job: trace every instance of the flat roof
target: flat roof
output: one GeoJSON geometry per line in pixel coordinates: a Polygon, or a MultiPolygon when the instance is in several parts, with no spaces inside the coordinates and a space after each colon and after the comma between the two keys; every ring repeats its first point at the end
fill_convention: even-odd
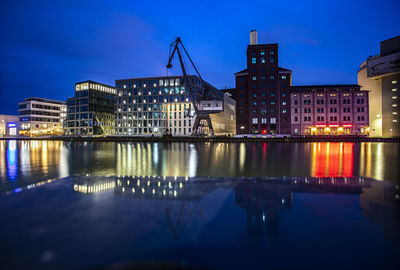
{"type": "Polygon", "coordinates": [[[65,101],[61,101],[49,99],[44,98],[32,97],[31,98],[27,98],[23,101],[21,102],[32,101],[36,101],[40,102],[51,103],[55,104],[64,105],[66,104],[65,101]]]}
{"type": "MultiPolygon", "coordinates": [[[[184,78],[184,76],[182,75],[172,75],[168,76],[164,76],[148,77],[139,77],[135,78],[121,79],[116,80],[115,82],[127,81],[138,80],[155,80],[160,79],[177,78],[184,78]]],[[[200,79],[197,75],[186,75],[189,77],[194,77],[200,79]]]]}
{"type": "Polygon", "coordinates": [[[92,83],[97,84],[108,87],[116,89],[115,88],[115,86],[113,86],[102,83],[91,80],[88,80],[84,81],[75,83],[75,85],[86,83],[92,83]]]}
{"type": "Polygon", "coordinates": [[[362,87],[360,85],[356,84],[339,84],[335,85],[301,85],[291,86],[291,88],[347,88],[351,87],[356,88],[362,87]]]}

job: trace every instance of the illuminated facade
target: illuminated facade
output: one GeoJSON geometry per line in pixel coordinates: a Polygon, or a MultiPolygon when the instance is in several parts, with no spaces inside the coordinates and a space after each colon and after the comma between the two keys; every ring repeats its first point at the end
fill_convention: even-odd
{"type": "MultiPolygon", "coordinates": [[[[203,86],[201,80],[196,76],[188,76],[192,81],[192,85],[194,93],[193,97],[189,96],[185,88],[183,76],[172,76],[170,77],[159,77],[137,78],[116,81],[116,88],[117,92],[115,108],[115,133],[118,135],[161,135],[167,133],[178,136],[186,136],[191,135],[196,115],[193,106],[193,101],[199,100],[203,86]]],[[[227,95],[208,85],[214,91],[220,95],[220,98],[224,100],[224,111],[211,116],[215,135],[233,135],[235,131],[235,112],[234,101],[227,95]]]]}
{"type": "Polygon", "coordinates": [[[370,109],[369,113],[371,129],[371,136],[382,136],[387,137],[396,136],[400,136],[400,113],[399,108],[400,74],[400,36],[388,40],[382,41],[380,47],[380,55],[369,58],[361,64],[358,73],[358,83],[363,89],[370,91],[370,109]]]}
{"type": "Polygon", "coordinates": [[[311,85],[309,86],[294,86],[291,88],[292,92],[290,95],[291,99],[291,135],[369,135],[368,91],[360,91],[360,85],[311,85]]]}
{"type": "Polygon", "coordinates": [[[239,72],[235,73],[236,87],[237,94],[235,95],[237,104],[236,114],[237,124],[237,134],[259,134],[263,135],[270,134],[290,134],[290,101],[291,71],[278,66],[278,44],[256,44],[258,38],[255,38],[256,33],[253,29],[251,33],[251,43],[247,48],[247,69],[239,72]]]}
{"type": "Polygon", "coordinates": [[[26,98],[24,102],[19,102],[19,117],[20,127],[19,134],[25,136],[33,136],[56,135],[63,135],[63,125],[66,115],[66,103],[62,101],[58,101],[54,100],[39,98],[26,98]]]}
{"type": "Polygon", "coordinates": [[[8,115],[0,115],[0,137],[10,137],[17,136],[19,127],[18,126],[18,116],[8,115]]]}
{"type": "Polygon", "coordinates": [[[75,97],[67,99],[67,119],[64,128],[64,134],[67,135],[83,136],[104,135],[113,135],[115,130],[114,125],[114,100],[116,91],[114,87],[96,82],[92,81],[85,81],[75,84],[75,97]]]}

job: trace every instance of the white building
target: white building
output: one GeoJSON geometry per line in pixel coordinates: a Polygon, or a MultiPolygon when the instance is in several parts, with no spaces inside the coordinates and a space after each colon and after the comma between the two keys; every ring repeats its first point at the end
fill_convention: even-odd
{"type": "Polygon", "coordinates": [[[66,117],[66,103],[62,101],[59,101],[34,97],[25,99],[25,101],[19,102],[19,121],[20,127],[19,134],[26,136],[57,135],[63,135],[63,122],[66,117]]]}

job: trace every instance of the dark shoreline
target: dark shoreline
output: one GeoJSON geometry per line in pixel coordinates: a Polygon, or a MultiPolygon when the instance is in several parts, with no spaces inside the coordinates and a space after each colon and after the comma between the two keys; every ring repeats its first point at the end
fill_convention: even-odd
{"type": "Polygon", "coordinates": [[[0,137],[0,140],[37,140],[60,141],[71,141],[94,142],[160,142],[164,143],[181,142],[207,142],[230,143],[263,143],[267,142],[272,143],[298,143],[321,142],[353,142],[357,143],[362,142],[377,142],[396,143],[400,143],[400,137],[390,138],[380,138],[352,136],[325,136],[317,137],[313,136],[305,137],[269,137],[265,138],[255,137],[240,137],[242,138],[233,137],[157,137],[146,136],[140,137],[129,137],[131,136],[124,137],[120,136],[100,137],[64,137],[20,137],[12,138],[0,137]]]}

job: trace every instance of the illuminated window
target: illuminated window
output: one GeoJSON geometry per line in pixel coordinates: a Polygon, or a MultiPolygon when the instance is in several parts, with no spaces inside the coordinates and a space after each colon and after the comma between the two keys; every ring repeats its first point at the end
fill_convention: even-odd
{"type": "Polygon", "coordinates": [[[397,99],[397,96],[392,96],[392,99],[397,99]]]}
{"type": "Polygon", "coordinates": [[[255,57],[254,56],[252,59],[252,64],[258,63],[257,62],[255,57]]]}
{"type": "Polygon", "coordinates": [[[256,76],[254,76],[253,75],[252,80],[256,80],[256,76]]]}
{"type": "Polygon", "coordinates": [[[252,118],[252,124],[258,124],[258,118],[252,118]]]}
{"type": "Polygon", "coordinates": [[[395,80],[391,82],[393,83],[391,84],[396,84],[398,82],[395,80]]]}
{"type": "Polygon", "coordinates": [[[286,75],[281,75],[283,76],[280,78],[285,79],[287,78],[286,75]]]}
{"type": "Polygon", "coordinates": [[[395,92],[397,91],[397,88],[393,88],[392,91],[395,92]]]}

